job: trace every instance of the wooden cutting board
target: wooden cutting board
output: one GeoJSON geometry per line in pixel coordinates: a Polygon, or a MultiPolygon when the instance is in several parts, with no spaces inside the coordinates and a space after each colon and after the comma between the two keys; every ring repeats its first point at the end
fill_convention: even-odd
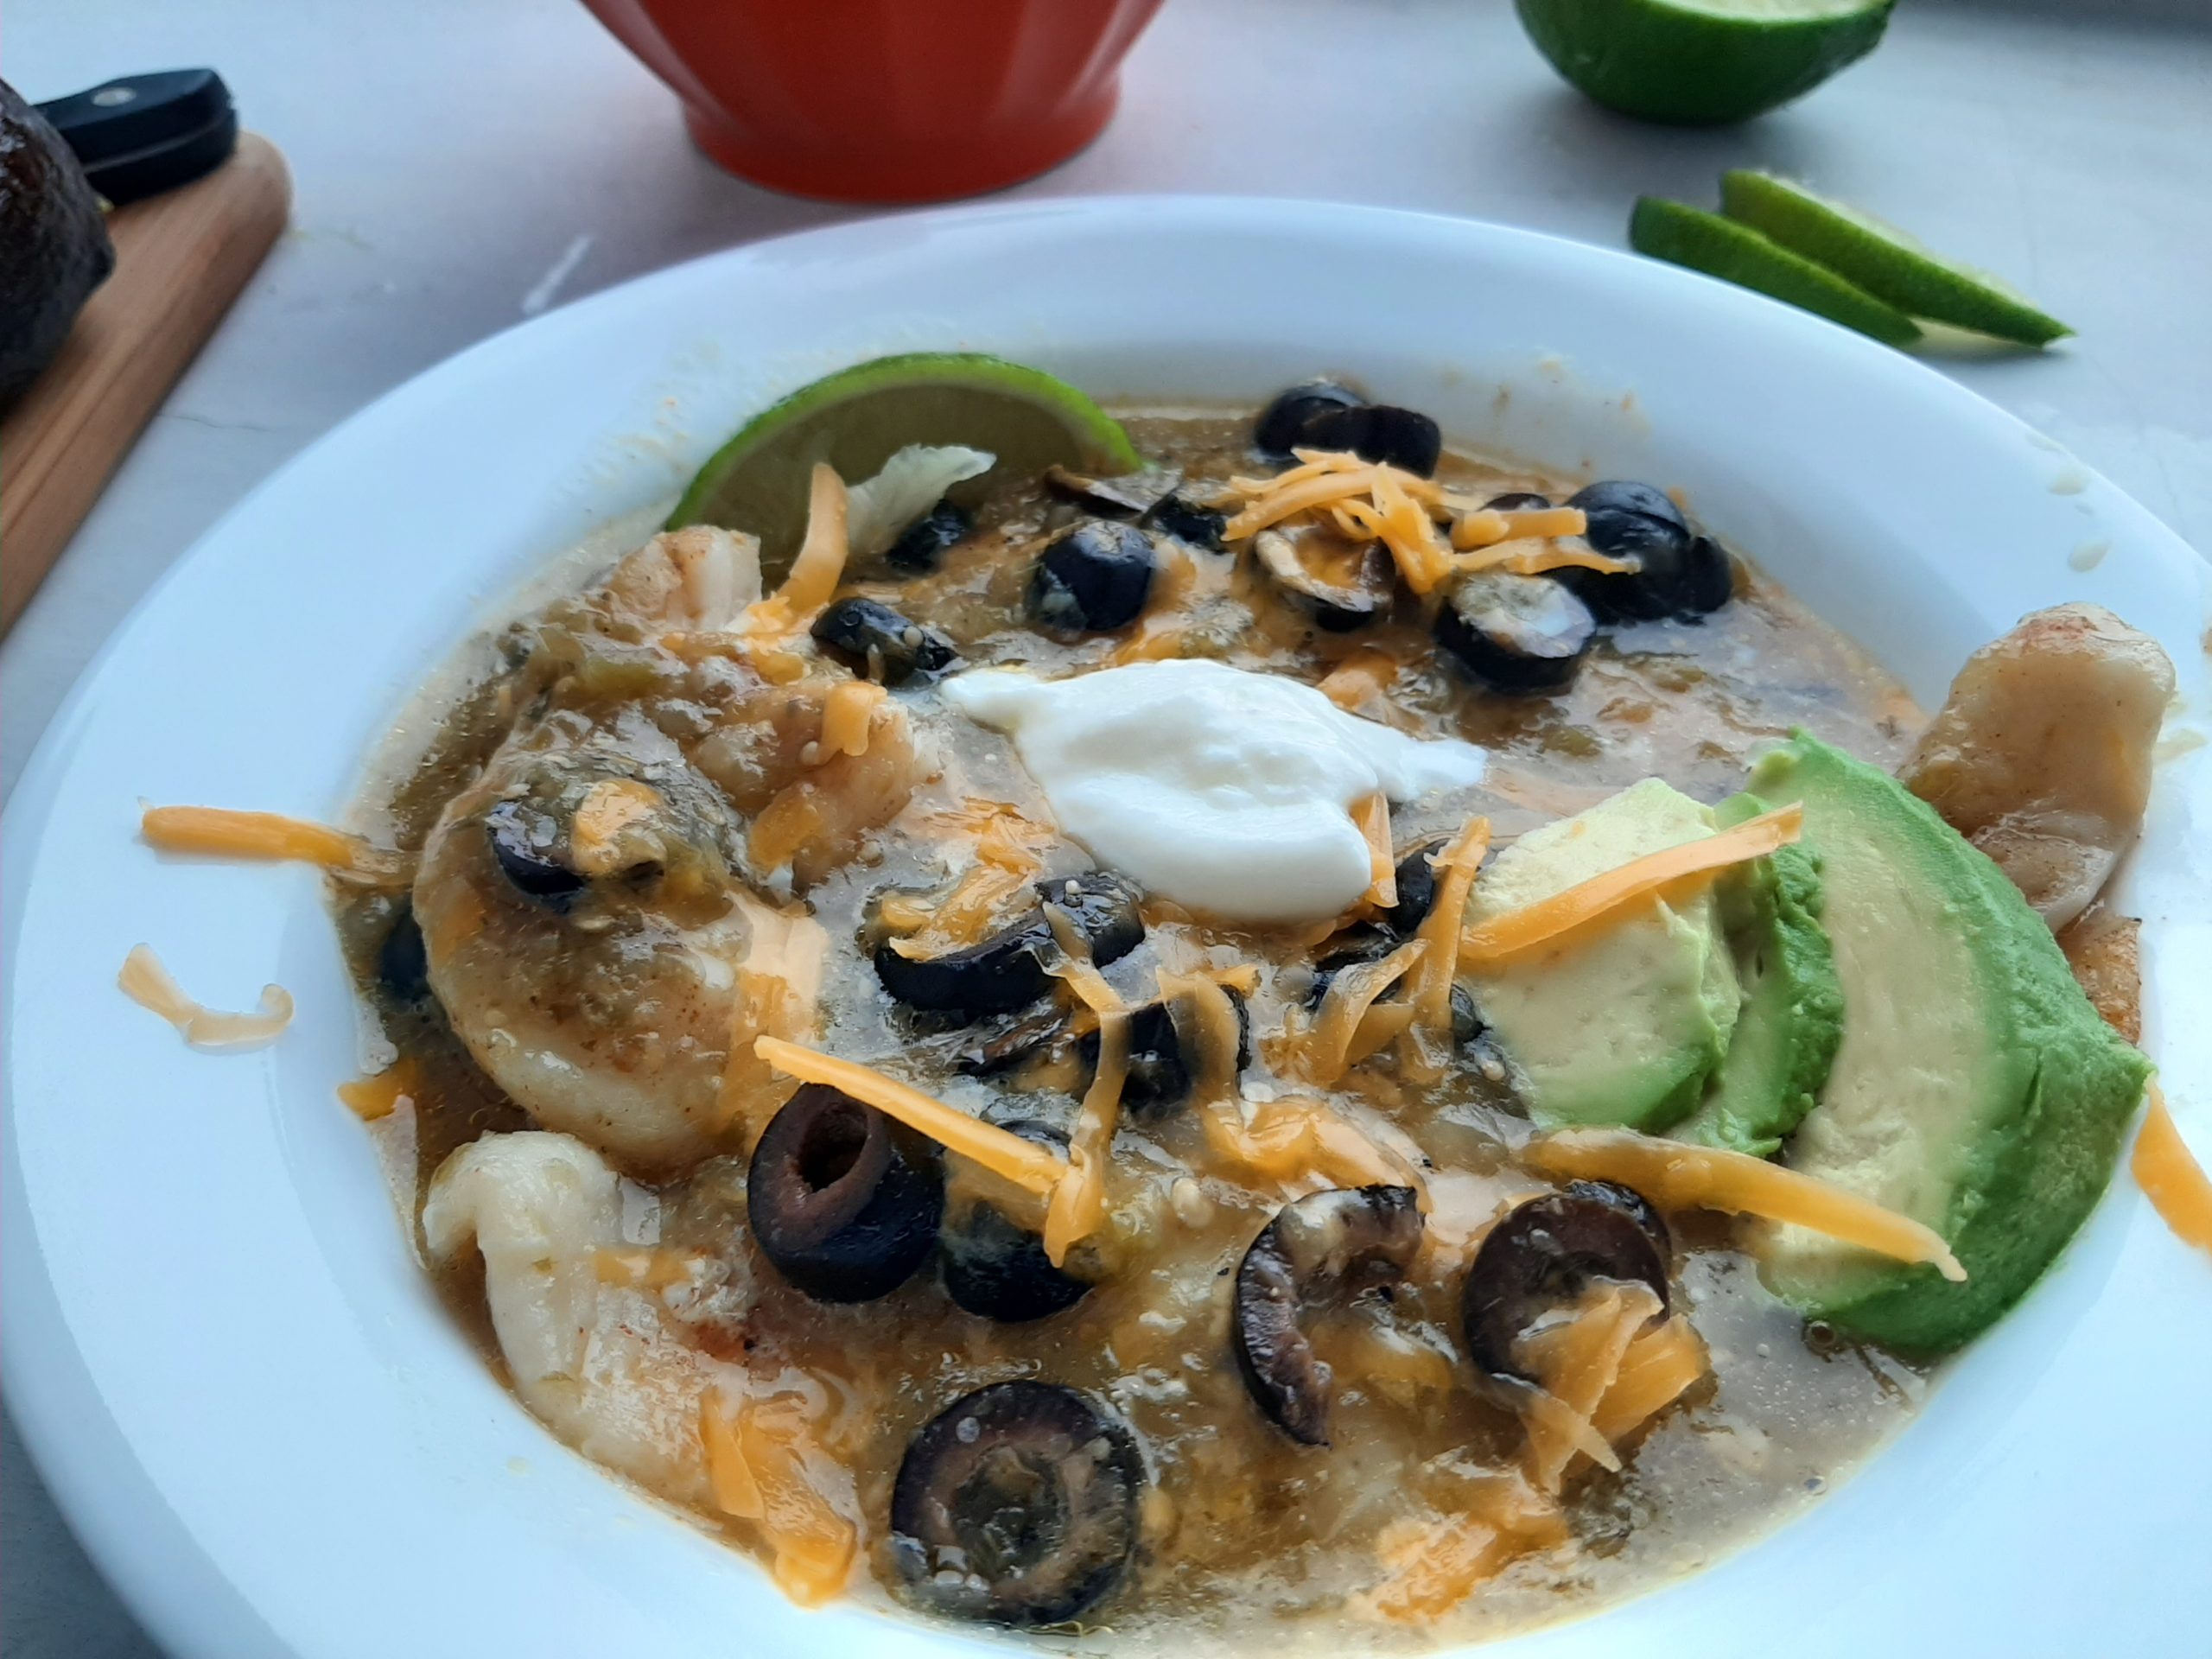
{"type": "Polygon", "coordinates": [[[108,219],[117,260],[112,273],[83,309],[61,351],[0,424],[0,634],[10,629],[136,438],[228,309],[287,223],[290,196],[289,172],[278,149],[249,132],[221,168],[194,182],[118,209],[108,219]]]}

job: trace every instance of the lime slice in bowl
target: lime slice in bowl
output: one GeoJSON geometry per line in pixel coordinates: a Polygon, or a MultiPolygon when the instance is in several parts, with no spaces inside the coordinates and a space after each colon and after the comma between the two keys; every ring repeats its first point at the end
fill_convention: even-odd
{"type": "Polygon", "coordinates": [[[1121,427],[1084,392],[1040,371],[981,353],[919,353],[877,359],[835,372],[789,395],[752,419],[711,456],[691,481],[668,521],[671,528],[704,523],[750,531],[761,538],[764,569],[772,575],[787,565],[803,537],[811,469],[826,461],[849,485],[871,478],[896,451],[909,445],[963,445],[995,456],[991,470],[956,489],[955,496],[977,499],[1006,480],[1033,476],[1055,462],[1112,475],[1136,470],[1142,464],[1121,427]]]}
{"type": "Polygon", "coordinates": [[[1672,124],[1711,124],[1745,120],[1799,97],[1872,49],[1881,38],[1894,0],[1516,0],[1519,16],[1535,45],[1567,79],[1597,102],[1627,114],[1672,124]]]}
{"type": "Polygon", "coordinates": [[[1909,345],[1921,336],[1912,319],[1830,270],[1732,220],[1669,200],[1645,197],[1637,200],[1630,220],[1630,243],[1636,251],[1756,290],[1817,314],[1893,346],[1909,345]]]}
{"type": "Polygon", "coordinates": [[[1934,254],[1903,232],[1786,180],[1758,172],[1737,170],[1722,176],[1724,213],[1796,252],[1821,264],[1886,303],[1914,315],[2022,344],[2044,346],[2074,331],[2011,292],[1993,277],[1934,254]]]}

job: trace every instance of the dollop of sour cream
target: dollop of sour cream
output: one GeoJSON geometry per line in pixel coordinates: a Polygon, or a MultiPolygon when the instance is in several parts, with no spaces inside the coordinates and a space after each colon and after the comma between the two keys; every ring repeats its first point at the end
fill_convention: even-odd
{"type": "Polygon", "coordinates": [[[1395,802],[1481,781],[1485,752],[1458,739],[1418,740],[1341,710],[1315,688],[1281,677],[1205,661],[1166,660],[1103,669],[1051,683],[1011,670],[974,670],[944,682],[944,696],[969,718],[1007,734],[1065,831],[1084,843],[1101,864],[1126,874],[1148,891],[1222,918],[1259,925],[1336,916],[1357,900],[1370,882],[1370,849],[1350,810],[1376,791],[1395,802]]]}

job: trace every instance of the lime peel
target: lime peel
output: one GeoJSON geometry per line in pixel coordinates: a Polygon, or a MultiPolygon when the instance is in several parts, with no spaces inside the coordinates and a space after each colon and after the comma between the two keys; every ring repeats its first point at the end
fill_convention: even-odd
{"type": "Polygon", "coordinates": [[[1736,170],[1722,175],[1722,200],[1725,214],[1838,274],[1867,293],[1906,314],[2012,342],[2040,346],[2072,334],[2070,327],[2013,294],[1994,277],[1936,254],[1904,232],[1789,181],[1755,171],[1736,170]]]}
{"type": "Polygon", "coordinates": [[[1907,346],[1920,337],[1920,329],[1911,318],[1831,271],[1737,222],[1668,199],[1639,197],[1630,219],[1630,242],[1637,251],[1748,288],[1817,314],[1891,346],[1907,346]]]}

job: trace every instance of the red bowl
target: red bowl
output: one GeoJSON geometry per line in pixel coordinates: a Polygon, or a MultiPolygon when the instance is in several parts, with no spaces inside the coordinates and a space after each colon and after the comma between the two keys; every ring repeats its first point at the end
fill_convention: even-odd
{"type": "Polygon", "coordinates": [[[1050,168],[1087,145],[1109,121],[1118,100],[1118,66],[1162,0],[585,0],[601,22],[681,98],[692,136],[706,154],[729,170],[776,189],[813,197],[883,202],[944,199],[1002,188],[1050,168]]]}

